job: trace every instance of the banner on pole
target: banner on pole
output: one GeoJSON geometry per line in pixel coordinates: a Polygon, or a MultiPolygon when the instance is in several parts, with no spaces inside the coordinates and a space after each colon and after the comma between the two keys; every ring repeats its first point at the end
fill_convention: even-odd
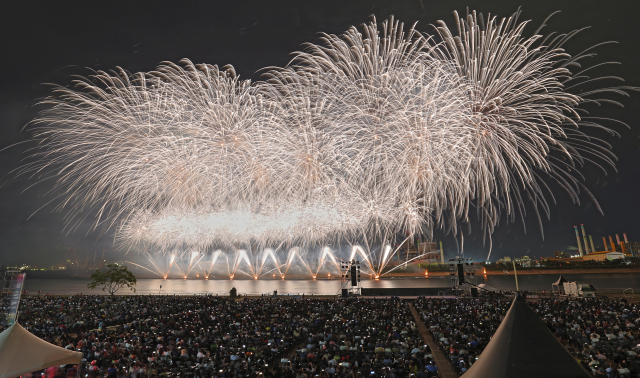
{"type": "Polygon", "coordinates": [[[20,301],[22,290],[23,285],[25,277],[25,273],[20,273],[15,275],[12,275],[8,283],[9,285],[8,290],[9,288],[9,305],[7,310],[6,321],[7,325],[10,326],[16,322],[17,318],[18,309],[20,301]]]}

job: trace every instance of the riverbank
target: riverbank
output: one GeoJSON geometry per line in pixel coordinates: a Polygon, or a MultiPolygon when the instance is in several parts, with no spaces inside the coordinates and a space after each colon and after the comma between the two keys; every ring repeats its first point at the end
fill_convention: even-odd
{"type": "MultiPolygon", "coordinates": [[[[627,274],[640,273],[640,268],[616,268],[614,269],[527,269],[517,270],[517,275],[540,274],[613,274],[627,274]]],[[[503,275],[507,273],[502,271],[487,271],[487,275],[503,275]]],[[[513,269],[508,269],[509,274],[513,274],[513,269]]]]}
{"type": "MultiPolygon", "coordinates": [[[[602,269],[542,269],[525,269],[517,270],[517,275],[551,275],[574,274],[640,274],[640,268],[624,268],[602,269]]],[[[513,275],[514,273],[513,268],[509,269],[501,270],[489,270],[484,273],[481,271],[475,273],[476,275],[495,276],[513,275]]],[[[421,277],[425,274],[419,274],[415,272],[401,272],[397,273],[393,272],[390,277],[421,277]]],[[[449,276],[450,272],[437,271],[433,272],[428,272],[428,277],[438,277],[449,276]]],[[[389,276],[385,274],[384,278],[389,278],[389,276]]]]}

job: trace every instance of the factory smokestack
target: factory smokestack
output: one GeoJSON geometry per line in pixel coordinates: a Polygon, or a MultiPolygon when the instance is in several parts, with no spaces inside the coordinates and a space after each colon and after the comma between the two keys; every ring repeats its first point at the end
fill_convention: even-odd
{"type": "Polygon", "coordinates": [[[627,238],[626,233],[623,233],[623,237],[626,245],[628,243],[628,239],[627,238]]]}
{"type": "Polygon", "coordinates": [[[595,247],[594,246],[593,240],[591,235],[589,235],[589,239],[591,247],[591,251],[592,253],[596,251],[595,247]]]}
{"type": "Polygon", "coordinates": [[[574,228],[577,240],[579,250],[579,254],[581,258],[583,255],[583,251],[579,234],[577,227],[578,226],[574,226],[574,228]]]}
{"type": "Polygon", "coordinates": [[[620,245],[620,239],[618,234],[616,234],[616,236],[617,244],[620,245]]]}
{"type": "Polygon", "coordinates": [[[585,225],[581,224],[581,228],[584,242],[585,255],[587,255],[590,253],[587,240],[587,236],[585,232],[584,226],[585,225]]]}
{"type": "Polygon", "coordinates": [[[605,251],[609,251],[609,247],[608,249],[607,244],[606,237],[603,236],[604,250],[605,251]]]}
{"type": "Polygon", "coordinates": [[[614,243],[613,240],[612,236],[610,234],[609,238],[611,247],[611,251],[614,252],[616,251],[616,248],[614,243]]]}

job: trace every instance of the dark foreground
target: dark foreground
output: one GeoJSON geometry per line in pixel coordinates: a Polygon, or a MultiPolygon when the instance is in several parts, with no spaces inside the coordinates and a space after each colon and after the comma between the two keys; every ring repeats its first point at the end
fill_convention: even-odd
{"type": "MultiPolygon", "coordinates": [[[[226,297],[204,296],[83,296],[63,297],[27,296],[21,304],[19,322],[32,333],[54,344],[84,352],[82,375],[92,377],[142,377],[167,376],[196,377],[394,377],[442,377],[446,371],[464,372],[475,362],[499,325],[510,304],[510,299],[441,299],[437,298],[399,299],[302,299],[267,297],[237,301],[226,297]],[[429,348],[418,331],[424,324],[432,336],[434,351],[429,348]],[[440,376],[433,358],[440,355],[440,376]],[[413,317],[410,306],[418,310],[413,317]]],[[[640,373],[638,338],[639,314],[635,306],[620,301],[603,298],[584,300],[542,298],[530,304],[573,355],[596,377],[638,377],[640,373]]],[[[46,377],[75,376],[74,366],[49,368],[44,372],[46,377]]]]}

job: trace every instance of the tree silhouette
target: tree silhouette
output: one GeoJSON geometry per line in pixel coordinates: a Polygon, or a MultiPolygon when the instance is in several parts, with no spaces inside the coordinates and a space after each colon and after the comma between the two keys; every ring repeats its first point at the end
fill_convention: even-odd
{"type": "Polygon", "coordinates": [[[135,293],[135,287],[137,280],[131,271],[130,272],[126,266],[121,266],[117,264],[108,264],[105,271],[100,271],[98,268],[91,276],[92,282],[87,285],[88,288],[93,289],[99,286],[103,286],[101,291],[107,291],[113,296],[120,288],[127,287],[135,293]]]}

